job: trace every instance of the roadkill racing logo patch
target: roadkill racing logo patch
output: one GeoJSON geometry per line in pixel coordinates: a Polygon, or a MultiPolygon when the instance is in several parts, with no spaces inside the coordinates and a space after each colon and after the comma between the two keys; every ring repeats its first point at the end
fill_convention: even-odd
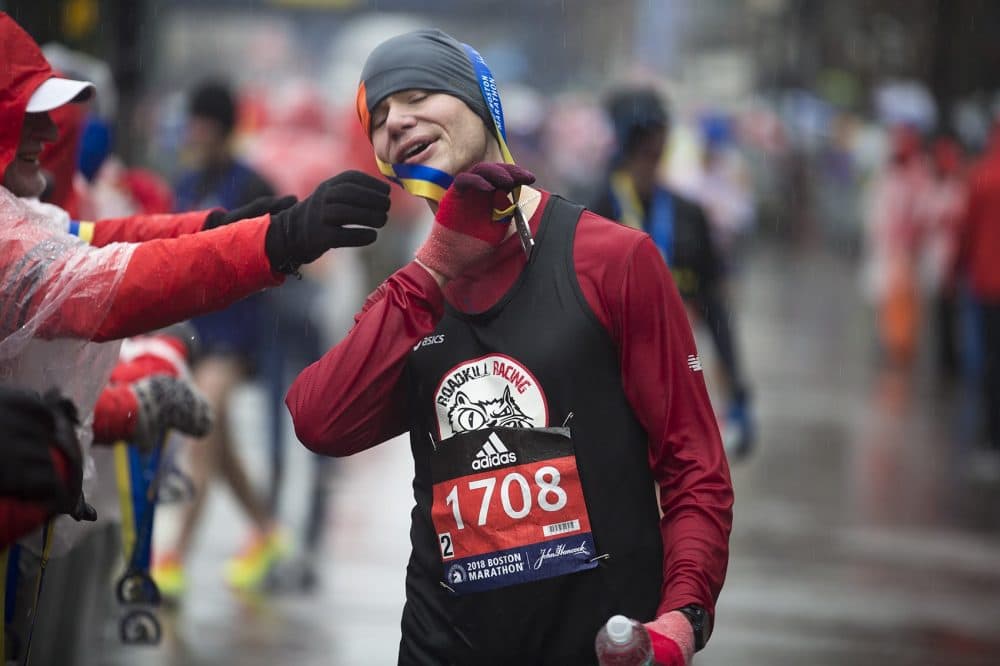
{"type": "Polygon", "coordinates": [[[441,440],[458,433],[493,427],[515,427],[519,428],[544,427],[548,426],[548,416],[545,396],[535,377],[519,362],[505,355],[493,354],[460,364],[445,374],[435,393],[435,406],[441,440]]]}

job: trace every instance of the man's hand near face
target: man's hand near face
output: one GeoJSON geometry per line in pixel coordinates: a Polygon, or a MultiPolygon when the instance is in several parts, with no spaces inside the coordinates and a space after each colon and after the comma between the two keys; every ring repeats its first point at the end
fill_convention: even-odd
{"type": "Polygon", "coordinates": [[[493,221],[493,211],[510,208],[509,194],[518,187],[532,184],[536,179],[530,172],[514,164],[481,163],[457,175],[440,202],[430,234],[416,254],[416,261],[428,270],[438,281],[455,279],[473,266],[486,259],[507,236],[509,221],[493,221]]]}

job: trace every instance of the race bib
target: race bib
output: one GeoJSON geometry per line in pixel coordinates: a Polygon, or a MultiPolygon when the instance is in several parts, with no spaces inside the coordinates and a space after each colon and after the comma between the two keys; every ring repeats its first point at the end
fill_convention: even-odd
{"type": "Polygon", "coordinates": [[[596,552],[573,447],[568,428],[492,428],[458,434],[439,443],[432,458],[433,500],[432,517],[441,551],[444,583],[458,594],[478,592],[564,575],[597,567],[596,552]]]}

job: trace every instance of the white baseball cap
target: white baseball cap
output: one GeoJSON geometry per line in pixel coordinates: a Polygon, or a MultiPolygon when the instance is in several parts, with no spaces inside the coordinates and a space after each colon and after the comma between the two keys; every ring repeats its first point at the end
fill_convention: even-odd
{"type": "Polygon", "coordinates": [[[81,102],[86,101],[92,97],[96,89],[93,83],[86,81],[74,80],[57,77],[51,77],[40,84],[30,97],[26,110],[27,113],[39,113],[49,111],[71,102],[81,102]]]}

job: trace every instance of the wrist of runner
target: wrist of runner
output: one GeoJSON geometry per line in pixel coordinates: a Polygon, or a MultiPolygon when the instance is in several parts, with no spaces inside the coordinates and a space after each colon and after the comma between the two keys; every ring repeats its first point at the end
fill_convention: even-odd
{"type": "Polygon", "coordinates": [[[679,666],[690,664],[695,651],[695,636],[690,622],[686,616],[679,611],[671,611],[644,625],[648,632],[654,649],[654,655],[657,663],[667,666],[679,666]]]}
{"type": "Polygon", "coordinates": [[[438,284],[442,290],[449,280],[447,276],[421,262],[418,258],[413,261],[430,274],[438,284]]]}

